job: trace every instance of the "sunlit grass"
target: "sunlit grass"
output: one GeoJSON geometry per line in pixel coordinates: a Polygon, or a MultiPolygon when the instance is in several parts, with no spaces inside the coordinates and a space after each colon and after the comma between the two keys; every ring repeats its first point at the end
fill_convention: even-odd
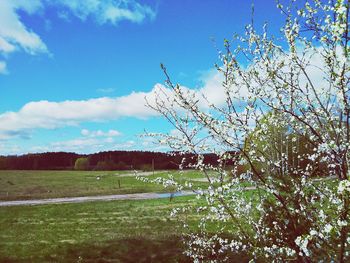
{"type": "Polygon", "coordinates": [[[41,262],[49,261],[60,262],[77,262],[80,257],[96,262],[103,253],[106,259],[120,260],[124,257],[129,257],[129,262],[147,262],[153,256],[163,260],[168,259],[184,259],[182,253],[182,245],[180,240],[181,224],[169,216],[170,210],[174,207],[180,205],[188,206],[194,204],[195,200],[193,197],[177,197],[172,200],[166,199],[161,199],[137,201],[123,201],[95,202],[79,204],[69,204],[15,207],[0,207],[0,261],[41,262]],[[141,254],[144,258],[137,259],[141,254]]]}
{"type": "MultiPolygon", "coordinates": [[[[64,197],[97,195],[120,194],[151,192],[165,192],[169,189],[164,189],[162,185],[146,183],[136,179],[133,175],[131,171],[0,171],[0,200],[9,200],[32,199],[64,197]]],[[[194,171],[186,171],[183,175],[176,171],[166,171],[160,172],[156,171],[154,175],[149,175],[149,178],[154,178],[159,176],[166,177],[170,174],[174,175],[178,179],[182,181],[194,178],[201,178],[202,175],[194,171]]],[[[194,182],[194,186],[205,186],[207,182],[194,182]]]]}

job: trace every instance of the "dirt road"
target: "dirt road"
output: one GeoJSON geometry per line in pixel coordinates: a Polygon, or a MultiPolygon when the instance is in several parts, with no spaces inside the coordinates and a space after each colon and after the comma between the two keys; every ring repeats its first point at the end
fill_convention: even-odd
{"type": "Polygon", "coordinates": [[[54,204],[69,203],[77,203],[95,201],[100,201],[123,200],[142,200],[147,199],[168,198],[178,196],[183,196],[192,195],[195,193],[192,191],[181,191],[183,192],[171,193],[139,193],[131,194],[109,195],[95,196],[73,197],[55,198],[45,199],[27,200],[5,201],[0,201],[0,207],[9,206],[32,205],[54,204]]]}

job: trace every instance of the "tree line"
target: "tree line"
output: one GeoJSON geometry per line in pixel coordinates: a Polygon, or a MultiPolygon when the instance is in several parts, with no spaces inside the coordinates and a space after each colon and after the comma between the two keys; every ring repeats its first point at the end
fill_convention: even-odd
{"type": "MultiPolygon", "coordinates": [[[[3,170],[87,170],[148,170],[178,169],[184,157],[185,156],[175,152],[165,153],[161,152],[135,151],[108,151],[91,154],[80,154],[68,152],[50,152],[19,155],[5,156],[0,156],[0,169],[3,170]]],[[[218,159],[216,155],[207,153],[209,154],[205,154],[205,162],[214,164],[218,159]]],[[[194,154],[186,154],[186,160],[196,159],[194,154]]]]}

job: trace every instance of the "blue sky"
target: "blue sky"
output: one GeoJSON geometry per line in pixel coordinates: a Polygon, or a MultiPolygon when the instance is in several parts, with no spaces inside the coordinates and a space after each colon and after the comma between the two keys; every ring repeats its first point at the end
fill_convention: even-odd
{"type": "MultiPolygon", "coordinates": [[[[174,80],[191,89],[203,89],[214,96],[216,85],[220,85],[220,81],[213,69],[214,63],[218,62],[217,47],[222,48],[223,38],[230,39],[234,33],[242,33],[245,25],[251,21],[251,1],[247,0],[151,0],[145,1],[129,0],[0,0],[0,7],[0,124],[0,154],[19,154],[31,152],[60,151],[70,151],[88,153],[106,150],[158,150],[147,138],[138,138],[146,130],[152,132],[170,132],[173,128],[144,105],[143,96],[151,96],[155,86],[164,84],[164,76],[160,68],[160,62],[165,64],[174,80]]],[[[266,20],[271,22],[271,32],[277,32],[282,22],[274,0],[255,0],[255,23],[261,26],[266,20]]]]}

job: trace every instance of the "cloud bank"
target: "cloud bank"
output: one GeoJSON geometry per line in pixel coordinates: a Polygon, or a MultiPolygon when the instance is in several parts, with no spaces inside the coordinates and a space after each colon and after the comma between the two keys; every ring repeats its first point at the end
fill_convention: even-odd
{"type": "MultiPolygon", "coordinates": [[[[126,96],[93,98],[86,100],[69,100],[58,102],[49,101],[45,100],[26,103],[19,111],[10,111],[0,114],[0,139],[4,140],[14,137],[27,137],[33,129],[52,129],[69,126],[77,126],[84,122],[99,122],[115,120],[119,118],[128,117],[143,119],[158,116],[158,113],[146,106],[146,97],[150,104],[154,104],[157,96],[162,91],[169,97],[173,96],[170,89],[161,84],[156,84],[149,92],[132,92],[126,96]]],[[[209,72],[203,79],[203,84],[202,88],[196,90],[192,90],[186,87],[181,88],[193,91],[201,98],[203,94],[209,101],[218,105],[224,103],[225,99],[221,84],[222,78],[219,73],[209,72]]],[[[81,135],[92,137],[104,136],[107,135],[100,131],[94,131],[82,130],[81,135]]],[[[119,134],[112,130],[108,132],[110,137],[113,133],[115,137],[119,134]]],[[[202,105],[206,105],[203,98],[202,105]]]]}
{"type": "MultiPolygon", "coordinates": [[[[143,142],[144,140],[138,137],[133,138],[138,141],[128,140],[125,138],[119,139],[122,135],[119,131],[115,130],[110,130],[106,131],[100,130],[95,130],[81,129],[81,136],[79,137],[67,140],[54,141],[44,145],[37,145],[25,150],[18,147],[12,145],[2,144],[0,146],[0,153],[9,154],[7,153],[21,154],[31,152],[35,153],[38,152],[61,152],[59,151],[82,153],[94,153],[102,151],[117,150],[123,150],[138,147],[144,150],[144,146],[143,142]]],[[[153,147],[148,149],[153,150],[153,147]]]]}
{"type": "Polygon", "coordinates": [[[132,92],[130,95],[113,98],[107,97],[95,98],[87,100],[70,100],[59,102],[46,101],[46,100],[26,103],[18,112],[6,112],[0,115],[0,139],[5,139],[16,136],[30,130],[39,128],[46,129],[52,129],[67,126],[76,126],[83,122],[97,122],[113,120],[123,117],[132,117],[140,119],[144,119],[149,117],[156,116],[155,112],[145,106],[145,96],[153,96],[158,89],[163,88],[158,84],[149,92],[132,92]]]}

